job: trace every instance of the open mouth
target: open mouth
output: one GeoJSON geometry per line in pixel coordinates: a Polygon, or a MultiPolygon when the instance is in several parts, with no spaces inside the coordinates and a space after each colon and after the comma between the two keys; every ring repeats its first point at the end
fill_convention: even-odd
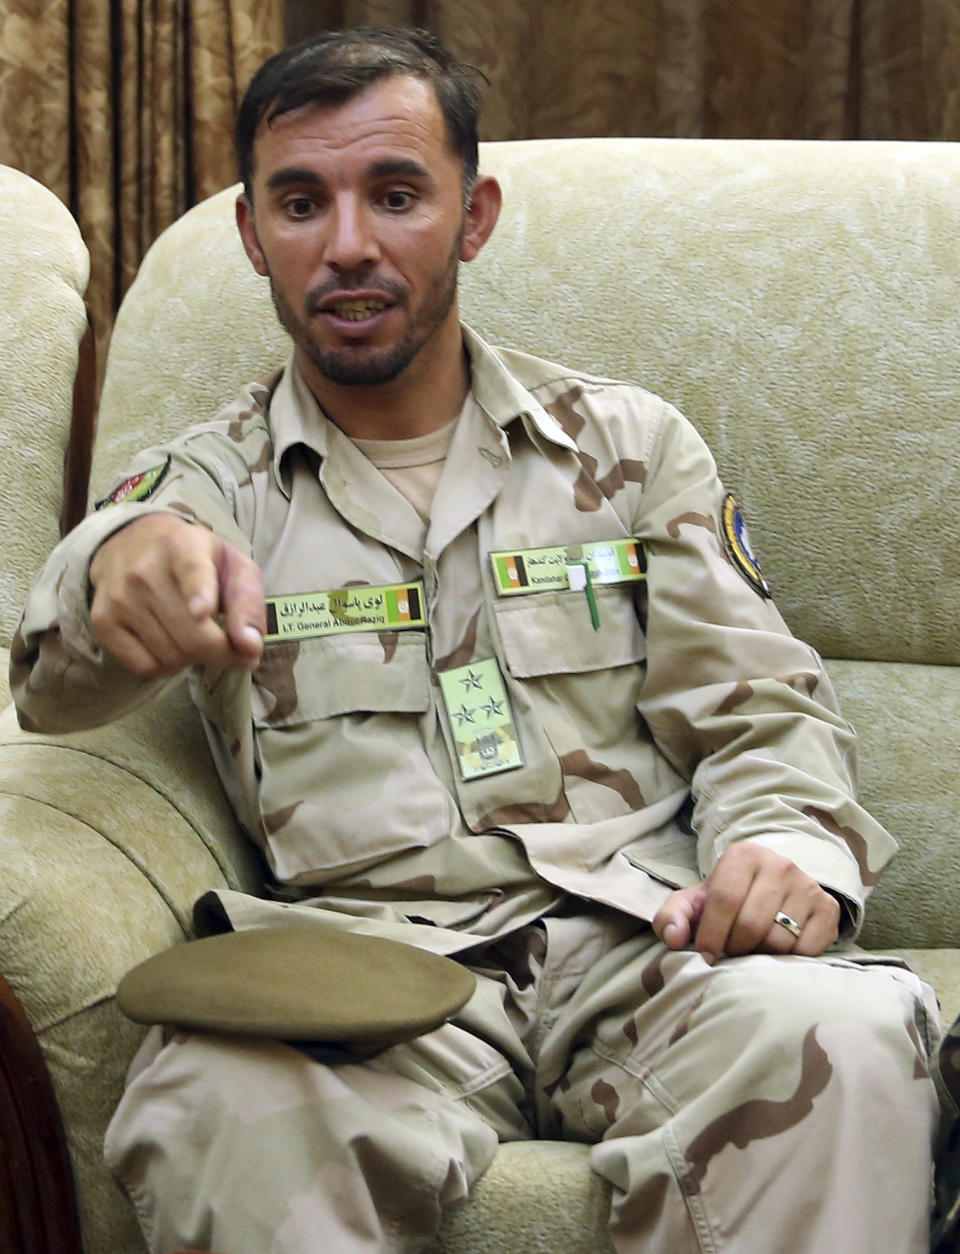
{"type": "Polygon", "coordinates": [[[382,312],[388,307],[386,301],[368,298],[359,298],[340,301],[327,305],[324,311],[347,321],[362,321],[372,317],[382,312]]]}

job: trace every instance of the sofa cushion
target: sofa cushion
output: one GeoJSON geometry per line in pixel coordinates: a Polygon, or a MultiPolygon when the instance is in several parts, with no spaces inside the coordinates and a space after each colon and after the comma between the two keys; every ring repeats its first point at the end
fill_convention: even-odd
{"type": "Polygon", "coordinates": [[[502,1254],[506,1251],[521,1251],[525,1254],[613,1254],[614,1248],[606,1230],[611,1188],[589,1169],[590,1147],[584,1144],[538,1141],[502,1144],[489,1168],[475,1187],[469,1202],[445,1215],[440,1232],[426,1254],[502,1254]]]}
{"type": "Polygon", "coordinates": [[[19,171],[0,165],[0,359],[0,412],[4,416],[0,434],[0,533],[3,537],[3,559],[0,563],[0,642],[9,645],[30,585],[59,534],[65,452],[69,438],[78,347],[87,325],[83,298],[90,262],[77,226],[67,209],[49,190],[19,171]]]}
{"type": "Polygon", "coordinates": [[[869,898],[860,943],[867,947],[924,946],[939,948],[955,945],[959,937],[955,887],[960,883],[960,843],[954,838],[960,809],[960,783],[956,764],[960,761],[960,668],[831,660],[827,663],[845,715],[859,732],[860,796],[865,806],[887,827],[901,847],[869,898]]]}

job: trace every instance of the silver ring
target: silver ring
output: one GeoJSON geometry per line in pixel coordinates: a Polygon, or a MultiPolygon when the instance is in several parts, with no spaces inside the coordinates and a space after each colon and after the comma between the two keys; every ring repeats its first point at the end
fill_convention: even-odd
{"type": "Polygon", "coordinates": [[[784,928],[796,938],[800,937],[802,929],[800,925],[792,917],[779,910],[774,917],[774,923],[784,928]]]}

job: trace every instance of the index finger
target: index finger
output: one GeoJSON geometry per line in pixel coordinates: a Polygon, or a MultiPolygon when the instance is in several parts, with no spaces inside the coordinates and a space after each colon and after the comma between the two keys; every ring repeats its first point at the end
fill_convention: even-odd
{"type": "Polygon", "coordinates": [[[253,669],[260,659],[266,616],[260,572],[255,563],[237,548],[204,528],[192,527],[176,536],[170,560],[170,569],[175,586],[190,615],[193,626],[187,634],[194,660],[219,667],[253,669]]]}
{"type": "Polygon", "coordinates": [[[182,529],[169,538],[168,543],[171,548],[169,563],[170,574],[191,617],[199,621],[216,615],[220,600],[219,579],[212,549],[213,536],[203,528],[191,526],[182,529]]]}
{"type": "Polygon", "coordinates": [[[231,546],[224,544],[219,563],[220,607],[224,615],[225,630],[232,646],[253,664],[259,660],[266,631],[266,609],[261,572],[254,561],[231,546]]]}
{"type": "Polygon", "coordinates": [[[694,941],[694,947],[711,963],[724,953],[732,930],[751,888],[755,875],[755,870],[751,865],[720,860],[707,882],[704,902],[694,941]]]}

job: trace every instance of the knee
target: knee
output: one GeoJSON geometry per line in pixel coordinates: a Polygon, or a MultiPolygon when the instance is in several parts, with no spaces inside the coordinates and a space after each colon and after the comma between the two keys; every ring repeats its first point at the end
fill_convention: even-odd
{"type": "Polygon", "coordinates": [[[821,1053],[833,1074],[848,1070],[863,1083],[878,1070],[865,1065],[867,1059],[884,1057],[906,1081],[926,1075],[937,1032],[932,993],[912,973],[897,968],[830,958],[825,960],[766,957],[761,955],[726,962],[719,967],[714,1012],[751,1053],[764,1044],[773,1057],[784,1050],[795,1058],[798,1045],[809,1060],[821,1053]]]}
{"type": "Polygon", "coordinates": [[[463,1102],[384,1069],[362,1064],[327,1067],[289,1046],[271,1042],[183,1035],[168,1043],[131,1081],[107,1133],[107,1162],[136,1205],[146,1228],[164,1235],[165,1248],[189,1245],[185,1233],[197,1238],[194,1248],[239,1248],[226,1238],[211,1246],[208,1234],[248,1232],[243,1249],[306,1249],[314,1245],[297,1235],[326,1226],[334,1233],[362,1226],[374,1235],[368,1248],[399,1249],[434,1232],[443,1206],[459,1201],[495,1153],[497,1135],[463,1102]]]}

